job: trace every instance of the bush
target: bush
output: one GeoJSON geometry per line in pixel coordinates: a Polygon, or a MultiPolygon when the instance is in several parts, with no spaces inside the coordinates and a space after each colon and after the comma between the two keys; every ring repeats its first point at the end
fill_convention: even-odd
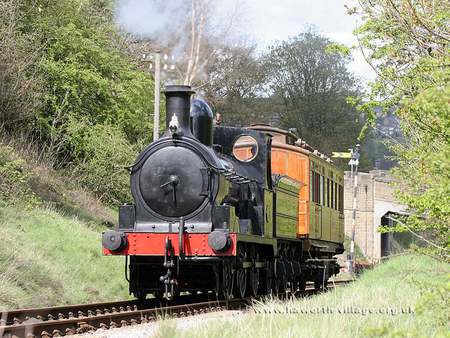
{"type": "Polygon", "coordinates": [[[27,207],[31,207],[40,203],[38,198],[31,189],[29,181],[30,177],[28,172],[24,166],[24,160],[14,158],[13,154],[13,150],[11,147],[0,145],[0,206],[13,205],[21,205],[27,207]]]}
{"type": "Polygon", "coordinates": [[[93,126],[85,122],[78,122],[72,121],[69,126],[68,133],[74,152],[81,160],[75,163],[73,167],[74,172],[79,176],[82,184],[89,189],[98,194],[103,201],[116,204],[131,200],[129,182],[129,174],[125,168],[133,163],[137,154],[133,146],[129,143],[124,134],[119,128],[111,125],[102,125],[98,124],[93,126]]]}
{"type": "Polygon", "coordinates": [[[32,24],[47,37],[47,44],[44,56],[40,62],[38,68],[44,79],[46,93],[42,107],[36,116],[36,126],[43,138],[52,145],[52,150],[63,158],[73,159],[72,150],[69,146],[71,142],[67,137],[67,130],[72,120],[87,120],[92,124],[107,124],[112,125],[123,131],[126,139],[132,143],[151,137],[152,123],[149,117],[152,104],[152,92],[153,82],[150,76],[141,71],[138,67],[124,51],[123,44],[115,31],[113,22],[103,18],[104,13],[95,11],[90,2],[76,4],[72,1],[63,0],[55,4],[46,4],[38,16],[42,17],[32,24]]]}
{"type": "Polygon", "coordinates": [[[36,71],[36,61],[40,59],[41,55],[40,47],[36,41],[39,35],[35,31],[24,34],[20,31],[21,22],[27,14],[27,10],[23,6],[24,0],[1,0],[0,6],[0,52],[0,123],[5,131],[10,132],[16,130],[20,127],[28,126],[33,119],[35,111],[40,107],[42,88],[42,80],[40,75],[36,71]]]}

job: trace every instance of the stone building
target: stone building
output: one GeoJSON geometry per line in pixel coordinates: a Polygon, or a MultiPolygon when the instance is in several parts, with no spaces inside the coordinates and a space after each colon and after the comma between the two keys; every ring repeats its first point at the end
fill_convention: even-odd
{"type": "MultiPolygon", "coordinates": [[[[386,171],[380,170],[374,170],[367,173],[358,173],[357,203],[355,237],[355,241],[369,261],[376,262],[382,257],[384,250],[382,246],[386,244],[382,240],[382,235],[378,231],[379,226],[386,223],[384,218],[388,213],[404,214],[406,207],[397,202],[393,195],[393,188],[388,184],[393,180],[388,175],[386,171]]],[[[350,172],[345,172],[344,191],[344,202],[345,232],[346,236],[351,237],[352,225],[353,184],[350,172]]]]}

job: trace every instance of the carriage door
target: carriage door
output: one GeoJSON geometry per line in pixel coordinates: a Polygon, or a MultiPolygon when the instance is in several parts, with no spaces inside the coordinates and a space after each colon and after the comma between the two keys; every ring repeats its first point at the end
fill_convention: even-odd
{"type": "Polygon", "coordinates": [[[312,201],[314,205],[314,216],[313,214],[315,224],[314,229],[314,238],[322,238],[322,207],[321,203],[323,202],[323,175],[319,174],[318,166],[313,163],[314,167],[314,171],[312,171],[311,180],[313,182],[312,187],[312,201]]]}
{"type": "Polygon", "coordinates": [[[322,213],[321,206],[317,204],[315,204],[315,221],[316,225],[315,232],[315,238],[321,238],[322,236],[322,213]]]}
{"type": "Polygon", "coordinates": [[[316,192],[317,190],[316,205],[316,225],[317,223],[316,232],[316,238],[323,238],[323,216],[322,214],[323,210],[322,206],[324,201],[324,176],[320,174],[320,170],[318,170],[317,174],[316,172],[317,187],[316,192]]]}

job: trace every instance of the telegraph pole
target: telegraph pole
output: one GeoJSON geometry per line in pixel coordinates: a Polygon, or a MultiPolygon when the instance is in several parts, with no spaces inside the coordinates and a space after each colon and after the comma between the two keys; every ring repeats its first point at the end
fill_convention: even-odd
{"type": "Polygon", "coordinates": [[[160,104],[160,84],[161,66],[160,68],[161,62],[161,57],[160,52],[159,50],[155,52],[155,68],[154,101],[154,120],[153,141],[154,141],[158,140],[159,136],[159,126],[160,104]]]}
{"type": "Polygon", "coordinates": [[[360,155],[359,151],[361,146],[358,143],[354,149],[350,149],[351,154],[351,158],[349,162],[351,169],[351,178],[353,182],[353,192],[352,215],[352,226],[351,239],[350,252],[349,267],[349,271],[351,274],[354,272],[355,258],[355,242],[356,220],[357,199],[358,177],[358,168],[360,155]]]}
{"type": "Polygon", "coordinates": [[[161,72],[161,60],[163,63],[163,72],[169,72],[175,70],[174,57],[164,54],[162,61],[161,58],[161,50],[157,50],[152,53],[144,53],[142,57],[142,61],[149,62],[149,70],[154,70],[154,116],[153,123],[154,121],[153,132],[153,141],[158,140],[159,136],[160,112],[160,94],[161,72]]]}
{"type": "Polygon", "coordinates": [[[349,266],[349,272],[352,274],[354,270],[355,262],[355,243],[356,221],[357,198],[358,180],[358,169],[360,154],[360,145],[356,144],[355,149],[350,149],[349,148],[350,152],[333,152],[332,157],[339,158],[350,158],[349,164],[351,169],[351,178],[353,190],[352,211],[352,220],[351,235],[350,252],[347,258],[349,266]]]}

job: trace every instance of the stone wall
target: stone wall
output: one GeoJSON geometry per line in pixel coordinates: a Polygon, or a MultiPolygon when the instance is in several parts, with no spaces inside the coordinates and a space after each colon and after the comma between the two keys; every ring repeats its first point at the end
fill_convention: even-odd
{"type": "MultiPolygon", "coordinates": [[[[393,195],[393,189],[391,185],[392,179],[388,176],[386,171],[377,170],[366,173],[358,173],[357,205],[355,233],[355,241],[366,257],[372,261],[376,261],[380,259],[381,255],[381,237],[378,228],[381,223],[381,218],[389,211],[396,212],[400,212],[404,211],[405,207],[397,202],[393,195]]],[[[352,225],[353,183],[350,172],[345,172],[344,191],[344,202],[345,232],[346,236],[351,237],[352,225]]]]}

